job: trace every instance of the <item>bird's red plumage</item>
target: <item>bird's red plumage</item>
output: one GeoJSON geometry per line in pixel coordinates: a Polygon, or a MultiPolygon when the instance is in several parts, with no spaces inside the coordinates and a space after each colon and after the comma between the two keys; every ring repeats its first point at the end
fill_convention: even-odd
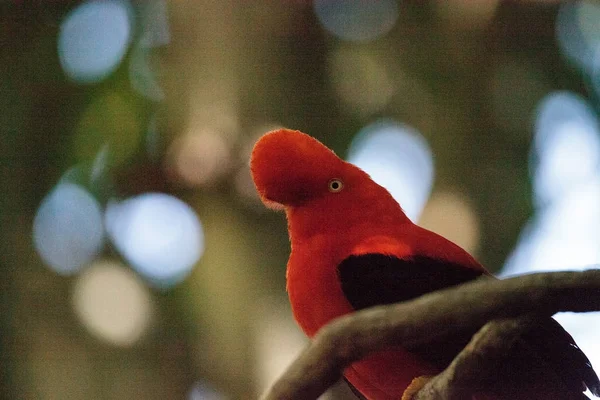
{"type": "MultiPolygon", "coordinates": [[[[279,130],[266,134],[255,146],[251,160],[253,179],[262,198],[268,205],[281,204],[285,207],[292,248],[287,271],[287,287],[295,319],[308,336],[312,337],[321,327],[335,318],[353,311],[343,294],[337,274],[336,266],[349,255],[376,252],[405,257],[415,254],[428,254],[463,264],[468,268],[482,268],[466,252],[442,238],[411,223],[397,203],[386,190],[372,181],[365,172],[339,158],[329,149],[313,138],[297,131],[279,130]],[[340,178],[344,184],[344,190],[338,193],[329,192],[327,184],[331,178],[340,178]]],[[[374,399],[397,399],[414,377],[434,373],[434,368],[403,349],[398,348],[370,356],[366,359],[351,366],[345,373],[348,380],[367,397],[374,399]]]]}
{"type": "MultiPolygon", "coordinates": [[[[390,255],[400,259],[422,256],[451,263],[461,268],[478,270],[487,275],[486,270],[464,250],[441,236],[413,224],[405,215],[399,205],[384,188],[372,181],[367,174],[355,166],[342,160],[317,140],[301,132],[282,129],[265,134],[256,144],[251,157],[251,171],[257,189],[265,204],[283,207],[286,213],[291,244],[291,253],[287,268],[287,289],[296,321],[308,336],[312,337],[323,326],[335,318],[354,311],[342,289],[337,267],[350,256],[374,253],[390,255]],[[344,185],[342,190],[331,191],[328,184],[332,179],[339,179],[344,185]]],[[[398,347],[370,355],[363,360],[355,363],[345,371],[346,378],[369,399],[378,400],[400,399],[405,389],[415,377],[437,373],[437,368],[418,356],[398,347]]]]}

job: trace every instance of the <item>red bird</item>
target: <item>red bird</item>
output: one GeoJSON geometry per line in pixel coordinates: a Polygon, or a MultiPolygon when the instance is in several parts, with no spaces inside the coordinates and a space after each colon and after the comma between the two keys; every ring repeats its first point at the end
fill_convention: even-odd
{"type": "MultiPolygon", "coordinates": [[[[285,210],[291,244],[291,253],[287,267],[287,289],[295,319],[309,338],[334,318],[368,307],[405,301],[433,291],[463,283],[489,273],[467,252],[448,240],[411,222],[387,190],[375,183],[364,171],[341,159],[319,141],[299,131],[281,129],[266,134],[255,144],[250,161],[253,180],[264,204],[285,210]]],[[[489,383],[489,392],[472,394],[474,399],[545,399],[588,399],[583,393],[587,388],[596,395],[600,394],[600,382],[589,361],[568,333],[551,317],[526,334],[506,360],[498,365],[497,381],[489,383]]],[[[373,400],[392,400],[407,399],[426,382],[426,378],[443,370],[474,334],[471,330],[439,343],[432,343],[409,350],[398,347],[375,353],[345,369],[344,376],[357,395],[373,400]]]]}

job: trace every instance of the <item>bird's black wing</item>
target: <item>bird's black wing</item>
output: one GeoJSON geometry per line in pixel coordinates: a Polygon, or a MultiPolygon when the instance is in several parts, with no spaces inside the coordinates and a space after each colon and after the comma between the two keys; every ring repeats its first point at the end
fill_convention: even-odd
{"type": "Polygon", "coordinates": [[[394,256],[373,253],[358,256],[354,255],[347,258],[338,266],[338,272],[343,292],[353,308],[357,310],[377,305],[396,303],[413,299],[427,293],[467,282],[482,276],[483,272],[456,264],[423,256],[417,256],[406,259],[401,259],[394,256]]]}
{"type": "MultiPolygon", "coordinates": [[[[362,255],[353,255],[342,261],[338,267],[338,273],[343,293],[354,309],[358,310],[377,305],[389,304],[407,301],[428,293],[464,283],[481,277],[484,273],[480,271],[442,260],[421,256],[402,259],[388,255],[374,253],[362,255]]],[[[582,393],[583,383],[596,395],[600,390],[600,382],[585,354],[579,349],[570,335],[553,318],[548,318],[533,330],[525,334],[521,343],[520,353],[507,364],[507,369],[518,370],[517,364],[531,362],[531,358],[522,355],[534,352],[539,363],[551,366],[558,374],[570,391],[582,393]]],[[[475,331],[466,330],[439,343],[430,343],[410,350],[425,360],[441,369],[445,368],[470,340],[475,331]]]]}
{"type": "Polygon", "coordinates": [[[548,318],[543,324],[538,325],[535,329],[525,333],[522,340],[526,343],[532,344],[539,353],[543,355],[546,361],[551,365],[555,366],[562,376],[564,381],[570,383],[570,386],[574,389],[578,387],[583,391],[582,382],[586,385],[595,396],[600,396],[600,381],[589,360],[583,352],[577,345],[572,337],[557,321],[552,318],[548,318]]]}
{"type": "MultiPolygon", "coordinates": [[[[338,268],[338,273],[344,295],[355,310],[359,310],[377,305],[390,304],[411,300],[425,294],[474,280],[482,276],[484,272],[447,262],[422,256],[418,256],[407,259],[402,259],[388,255],[374,253],[357,256],[351,256],[342,261],[338,268]]],[[[464,347],[475,333],[472,329],[438,344],[429,344],[413,351],[432,364],[444,369],[464,347]]]]}

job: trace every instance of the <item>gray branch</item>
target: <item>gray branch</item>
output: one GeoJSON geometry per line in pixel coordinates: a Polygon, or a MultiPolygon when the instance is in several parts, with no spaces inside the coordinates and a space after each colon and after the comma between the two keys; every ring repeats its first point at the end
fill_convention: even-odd
{"type": "Polygon", "coordinates": [[[515,337],[528,325],[530,316],[549,316],[561,311],[585,312],[600,311],[600,269],[580,272],[559,272],[531,274],[502,280],[484,278],[452,288],[428,294],[408,302],[371,308],[338,318],[321,329],[311,343],[264,396],[264,400],[315,400],[340,378],[345,367],[371,353],[392,345],[400,345],[409,348],[449,336],[465,328],[477,329],[485,325],[474,337],[469,345],[460,353],[446,370],[428,382],[416,396],[416,400],[464,398],[454,388],[473,383],[477,376],[489,373],[479,362],[473,367],[475,356],[480,360],[495,351],[502,352],[497,343],[511,343],[506,337],[515,337]],[[499,335],[503,341],[496,340],[499,335]]]}

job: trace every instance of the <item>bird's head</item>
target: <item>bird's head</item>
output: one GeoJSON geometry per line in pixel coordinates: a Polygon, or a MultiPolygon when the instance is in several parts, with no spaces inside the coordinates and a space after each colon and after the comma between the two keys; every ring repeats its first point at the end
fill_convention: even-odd
{"type": "Polygon", "coordinates": [[[346,189],[347,179],[362,172],[355,167],[340,159],[334,152],[312,137],[299,131],[280,129],[268,133],[261,137],[255,145],[251,157],[250,163],[253,180],[263,202],[271,208],[296,207],[326,196],[335,196],[346,189]]]}
{"type": "Polygon", "coordinates": [[[365,212],[399,214],[405,218],[399,206],[386,189],[375,183],[364,171],[340,158],[331,150],[314,138],[299,131],[284,129],[280,129],[265,134],[255,143],[250,162],[252,177],[258,192],[265,205],[272,208],[284,208],[288,210],[318,210],[322,219],[348,219],[352,212],[364,214],[365,212]]]}

